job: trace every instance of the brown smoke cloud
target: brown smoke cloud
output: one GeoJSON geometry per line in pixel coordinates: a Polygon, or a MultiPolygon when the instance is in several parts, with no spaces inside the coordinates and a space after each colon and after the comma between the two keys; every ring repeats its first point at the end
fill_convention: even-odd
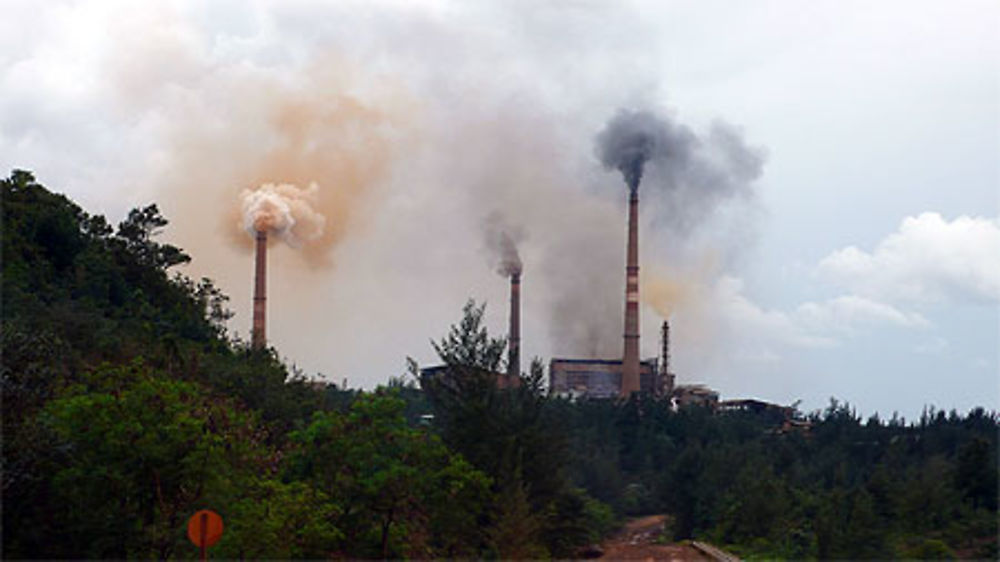
{"type": "MultiPolygon", "coordinates": [[[[659,326],[662,320],[669,320],[674,330],[672,334],[675,357],[690,366],[694,357],[709,357],[718,355],[722,327],[712,313],[715,277],[720,273],[713,267],[712,259],[707,258],[690,267],[671,267],[662,263],[652,264],[641,273],[641,298],[647,313],[645,320],[647,326],[659,326]]],[[[683,377],[687,378],[694,373],[682,373],[683,377]]],[[[646,335],[651,335],[647,329],[646,335]]]]}
{"type": "Polygon", "coordinates": [[[718,254],[714,251],[702,251],[700,256],[680,264],[654,263],[641,271],[641,300],[663,319],[670,319],[675,313],[680,312],[690,315],[696,310],[703,294],[721,273],[718,254]]]}
{"type": "Polygon", "coordinates": [[[132,23],[105,66],[120,109],[148,131],[148,156],[139,165],[146,171],[143,201],[154,199],[171,222],[166,236],[194,257],[185,275],[211,277],[232,299],[230,305],[236,315],[230,327],[235,334],[248,334],[253,240],[246,231],[265,226],[279,236],[268,236],[269,243],[285,242],[284,247],[269,253],[270,329],[275,345],[294,360],[316,368],[322,366],[317,350],[330,348],[320,339],[337,327],[330,322],[332,306],[324,303],[336,274],[346,260],[339,255],[348,239],[363,237],[377,219],[376,211],[399,155],[412,139],[417,105],[395,74],[370,69],[331,48],[312,48],[296,59],[269,62],[239,57],[228,59],[209,49],[183,17],[164,13],[158,22],[132,23]],[[164,34],[143,32],[161,25],[175,26],[184,32],[164,34]]]}
{"type": "Polygon", "coordinates": [[[245,235],[247,205],[264,205],[274,211],[287,206],[293,225],[280,231],[310,268],[332,266],[334,250],[350,230],[364,227],[369,221],[368,195],[386,178],[408,128],[415,107],[398,80],[388,73],[373,72],[330,48],[316,48],[296,59],[272,61],[225,57],[199,32],[185,13],[160,5],[148,16],[132,14],[110,31],[119,47],[109,54],[105,69],[119,109],[148,130],[152,156],[143,165],[153,179],[151,187],[172,221],[171,236],[200,259],[217,263],[226,250],[217,243],[225,239],[231,246],[249,253],[253,239],[245,235]]]}
{"type": "Polygon", "coordinates": [[[664,319],[669,319],[677,307],[682,303],[690,300],[694,292],[690,284],[681,280],[676,277],[644,273],[641,280],[643,290],[642,297],[643,302],[649,305],[664,319]]]}
{"type": "MultiPolygon", "coordinates": [[[[291,84],[278,82],[267,86],[264,95],[252,96],[240,110],[229,115],[224,129],[202,141],[203,147],[197,154],[186,148],[180,154],[183,167],[211,166],[199,154],[245,162],[245,167],[231,167],[229,177],[216,178],[214,189],[232,193],[228,214],[216,219],[239,247],[249,250],[251,239],[243,235],[247,194],[272,194],[259,200],[274,202],[283,198],[297,220],[289,230],[293,247],[300,245],[303,256],[311,267],[332,265],[331,252],[351,228],[363,227],[366,221],[365,196],[384,178],[393,162],[393,138],[404,124],[404,111],[394,93],[386,91],[370,92],[365,99],[351,93],[358,78],[357,71],[344,62],[309,65],[291,84]],[[257,138],[259,145],[246,143],[245,137],[257,138]]],[[[187,138],[203,136],[181,127],[175,133],[175,144],[187,144],[187,138]]],[[[240,79],[228,87],[238,91],[240,79]]]]}

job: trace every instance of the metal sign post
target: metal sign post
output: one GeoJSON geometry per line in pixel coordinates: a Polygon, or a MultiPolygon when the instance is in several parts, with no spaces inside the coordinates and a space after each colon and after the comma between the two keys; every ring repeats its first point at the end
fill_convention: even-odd
{"type": "Polygon", "coordinates": [[[215,544],[221,538],[223,531],[223,522],[221,516],[210,510],[200,510],[189,519],[187,531],[189,539],[200,549],[200,561],[207,561],[207,548],[215,544]]]}

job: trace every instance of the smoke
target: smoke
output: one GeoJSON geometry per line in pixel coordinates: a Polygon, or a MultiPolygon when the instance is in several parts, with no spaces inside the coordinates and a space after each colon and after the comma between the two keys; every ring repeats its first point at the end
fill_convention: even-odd
{"type": "Polygon", "coordinates": [[[664,319],[669,319],[677,307],[690,300],[692,296],[694,283],[690,280],[681,278],[675,275],[666,275],[662,274],[652,275],[643,273],[642,284],[643,301],[648,304],[664,319]]]}
{"type": "MultiPolygon", "coordinates": [[[[641,209],[644,224],[640,229],[641,269],[640,296],[645,307],[644,314],[677,321],[692,350],[697,340],[709,354],[715,330],[707,301],[710,289],[726,265],[740,258],[753,239],[754,182],[763,174],[764,150],[748,145],[739,129],[720,121],[713,122],[705,131],[698,131],[669,114],[648,109],[619,109],[595,136],[596,154],[603,167],[619,171],[632,194],[642,185],[646,202],[641,209]]],[[[620,254],[600,260],[603,266],[615,272],[612,281],[595,288],[593,279],[582,280],[568,289],[564,299],[581,305],[564,304],[563,309],[574,315],[577,324],[595,324],[620,314],[621,271],[624,260],[620,254]],[[598,309],[593,301],[597,292],[619,299],[614,307],[606,305],[598,309]]],[[[595,349],[620,350],[620,334],[601,334],[601,340],[580,342],[595,349]]],[[[624,217],[618,219],[620,232],[624,230],[624,217]]],[[[616,241],[623,247],[625,238],[619,234],[616,241]]],[[[595,251],[586,252],[593,265],[595,251]]]]}
{"type": "Polygon", "coordinates": [[[588,213],[574,208],[578,214],[570,219],[589,218],[587,229],[571,229],[557,234],[547,249],[544,265],[545,281],[550,287],[548,315],[549,330],[553,343],[553,352],[558,355],[574,357],[609,358],[620,356],[622,347],[622,303],[624,279],[621,273],[625,258],[624,245],[624,230],[620,216],[592,209],[588,213]]]}
{"type": "Polygon", "coordinates": [[[699,135],[686,125],[648,110],[631,110],[621,109],[596,136],[598,154],[603,166],[620,170],[630,190],[635,191],[646,176],[644,184],[651,191],[655,216],[677,234],[688,235],[727,201],[740,197],[748,199],[753,195],[752,183],[762,175],[765,153],[761,148],[749,146],[738,129],[720,121],[714,122],[706,133],[699,135]]]}
{"type": "Polygon", "coordinates": [[[670,124],[648,111],[632,111],[623,109],[618,112],[597,136],[598,156],[605,167],[618,169],[622,174],[629,189],[633,192],[637,190],[647,161],[654,157],[666,153],[669,141],[667,134],[670,124]]]}
{"type": "Polygon", "coordinates": [[[666,319],[679,315],[684,318],[685,322],[703,324],[704,312],[702,308],[706,290],[724,271],[721,267],[715,252],[706,252],[696,259],[690,259],[682,263],[654,263],[642,270],[640,283],[642,300],[659,318],[666,319]]]}
{"type": "Polygon", "coordinates": [[[265,231],[276,234],[289,245],[296,248],[307,242],[319,239],[323,234],[327,219],[320,213],[313,209],[319,189],[317,184],[313,183],[305,190],[290,184],[276,184],[266,183],[255,189],[246,189],[240,195],[243,217],[242,226],[251,235],[259,231],[265,231]]]}
{"type": "MultiPolygon", "coordinates": [[[[525,340],[530,345],[543,331],[548,344],[539,351],[545,356],[608,358],[620,356],[626,223],[619,201],[605,190],[606,178],[587,156],[593,145],[587,128],[563,121],[558,113],[505,100],[487,105],[481,97],[473,104],[452,103],[446,116],[433,116],[434,126],[443,129],[426,140],[433,149],[431,168],[449,179],[445,185],[431,190],[434,196],[423,209],[422,224],[461,212],[481,234],[480,252],[487,255],[491,268],[505,276],[522,260],[533,264],[531,289],[523,293],[525,340]],[[450,127],[454,116],[461,115],[462,127],[450,127]]],[[[733,206],[722,200],[699,213],[702,219],[680,235],[674,232],[660,192],[687,189],[701,180],[688,165],[664,186],[662,165],[672,159],[663,153],[661,147],[703,143],[706,148],[685,148],[671,158],[701,159],[710,163],[734,160],[720,149],[732,145],[707,140],[711,132],[699,139],[693,129],[645,112],[653,118],[639,121],[656,143],[639,144],[649,149],[642,185],[650,193],[649,204],[643,206],[641,294],[646,312],[668,317],[674,309],[686,323],[698,321],[705,316],[699,307],[685,301],[701,299],[728,258],[747,245],[742,217],[747,198],[731,198],[733,206]]],[[[712,330],[706,327],[698,331],[710,339],[712,330]]],[[[655,349],[655,337],[642,340],[655,349]]],[[[747,151],[748,161],[755,164],[754,153],[747,151]]],[[[428,248],[413,250],[426,257],[428,248]]],[[[727,164],[725,173],[738,176],[727,164]]],[[[467,293],[478,289],[457,287],[467,293]]]]}
{"type": "MultiPolygon", "coordinates": [[[[269,253],[273,306],[269,331],[276,346],[303,366],[371,386],[395,371],[403,354],[428,352],[427,337],[443,333],[467,297],[494,302],[507,300],[482,264],[485,244],[491,268],[506,276],[531,263],[533,283],[523,294],[524,355],[613,357],[620,353],[625,226],[620,200],[605,188],[607,177],[594,162],[594,132],[602,127],[600,108],[621,106],[637,90],[662,98],[649,69],[662,68],[635,37],[641,27],[630,12],[596,5],[526,11],[503,3],[453,7],[440,15],[402,5],[386,10],[361,10],[347,3],[222,12],[226,15],[166,7],[104,16],[111,39],[95,73],[121,123],[130,124],[126,157],[108,159],[131,174],[110,174],[126,193],[140,185],[149,192],[128,202],[157,201],[172,223],[167,235],[195,257],[187,273],[212,277],[233,298],[234,328],[244,328],[250,306],[251,231],[262,227],[299,251],[269,253]],[[593,42],[592,25],[630,31],[607,42],[593,42]],[[482,22],[491,22],[489,41],[484,41],[482,22]]],[[[760,160],[733,128],[717,127],[702,136],[655,111],[620,111],[600,135],[601,163],[622,172],[631,189],[644,186],[642,268],[687,255],[698,236],[663,236],[665,230],[686,228],[713,241],[719,223],[711,213],[759,173],[760,160]]],[[[642,341],[655,350],[654,337],[642,341]]]]}
{"type": "Polygon", "coordinates": [[[123,32],[122,47],[108,54],[105,73],[114,92],[117,109],[142,125],[150,156],[136,163],[146,169],[144,183],[172,220],[171,235],[195,256],[195,262],[211,264],[213,271],[204,272],[235,287],[242,273],[217,273],[215,269],[236,269],[252,249],[252,241],[244,232],[260,219],[292,247],[300,247],[283,275],[298,275],[302,264],[311,269],[335,266],[336,250],[351,233],[361,234],[370,225],[378,191],[394,167],[399,150],[407,143],[414,106],[403,84],[331,49],[315,47],[296,58],[279,63],[219,55],[185,15],[167,12],[158,17],[184,32],[158,34],[161,24],[143,21],[151,30],[123,32]],[[247,217],[252,208],[259,216],[247,217]]]}
{"type": "Polygon", "coordinates": [[[521,274],[523,268],[517,245],[523,238],[523,231],[519,228],[509,226],[500,212],[492,212],[484,221],[483,226],[485,246],[491,257],[491,261],[496,264],[496,270],[499,275],[506,277],[521,274]]]}

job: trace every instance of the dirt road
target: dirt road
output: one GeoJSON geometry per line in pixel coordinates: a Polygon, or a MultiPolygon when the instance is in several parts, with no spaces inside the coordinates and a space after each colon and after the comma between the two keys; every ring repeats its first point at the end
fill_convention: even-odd
{"type": "Polygon", "coordinates": [[[655,544],[662,531],[665,515],[654,515],[633,520],[627,523],[620,532],[603,543],[602,548],[604,552],[600,559],[613,560],[685,561],[696,560],[712,560],[693,547],[685,544],[655,544]]]}

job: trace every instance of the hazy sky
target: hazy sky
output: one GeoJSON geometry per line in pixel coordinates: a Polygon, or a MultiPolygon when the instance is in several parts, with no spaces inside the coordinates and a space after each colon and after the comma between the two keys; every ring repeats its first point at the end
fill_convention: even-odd
{"type": "Polygon", "coordinates": [[[733,194],[693,208],[684,193],[657,189],[676,171],[656,168],[641,189],[642,355],[656,356],[660,320],[669,313],[674,333],[673,364],[680,383],[706,382],[726,398],[755,397],[815,410],[834,396],[869,414],[917,416],[926,403],[942,408],[1000,407],[1000,5],[994,1],[662,2],[341,2],[297,1],[83,2],[0,0],[0,164],[5,175],[13,168],[31,169],[42,183],[117,223],[130,208],[156,201],[172,224],[162,236],[194,256],[184,274],[213,277],[232,298],[234,332],[249,335],[252,261],[248,238],[239,226],[240,193],[266,182],[316,186],[326,229],[319,241],[296,248],[276,243],[270,252],[269,337],[285,358],[310,372],[369,388],[403,372],[407,354],[427,364],[435,359],[428,339],[442,337],[468,297],[486,302],[490,330],[505,333],[507,285],[483,235],[499,220],[514,232],[524,266],[522,357],[619,355],[623,299],[626,189],[619,174],[601,167],[594,139],[620,108],[650,110],[691,131],[700,171],[728,178],[749,153],[760,166],[733,194]]]}

